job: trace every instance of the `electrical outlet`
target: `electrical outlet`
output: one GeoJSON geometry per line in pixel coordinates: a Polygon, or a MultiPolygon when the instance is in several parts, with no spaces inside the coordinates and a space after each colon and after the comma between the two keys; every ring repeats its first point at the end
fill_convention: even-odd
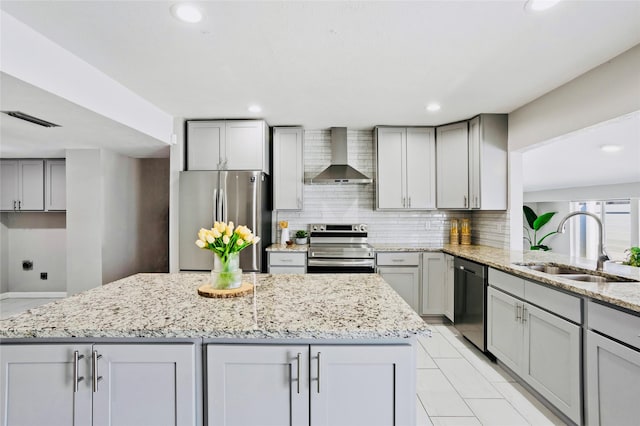
{"type": "Polygon", "coordinates": [[[48,278],[48,273],[46,272],[41,272],[40,275],[40,279],[43,280],[47,280],[48,278]]]}

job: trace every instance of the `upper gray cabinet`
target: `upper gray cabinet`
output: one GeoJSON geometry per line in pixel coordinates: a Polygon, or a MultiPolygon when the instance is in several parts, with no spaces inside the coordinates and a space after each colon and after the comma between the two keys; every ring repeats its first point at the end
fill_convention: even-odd
{"type": "Polygon", "coordinates": [[[47,159],[45,162],[45,168],[46,172],[45,177],[45,209],[48,211],[66,211],[66,165],[64,159],[59,159],[51,160],[47,159]]]}
{"type": "Polygon", "coordinates": [[[0,160],[0,210],[5,211],[44,211],[44,160],[0,160]]]}
{"type": "Polygon", "coordinates": [[[186,148],[187,156],[186,170],[259,170],[269,174],[269,138],[267,125],[263,120],[207,121],[187,121],[187,144],[186,148]]]}
{"type": "Polygon", "coordinates": [[[301,127],[273,127],[273,143],[274,169],[273,180],[274,184],[273,193],[273,206],[275,210],[303,210],[304,161],[303,130],[301,127]]]}
{"type": "Polygon", "coordinates": [[[438,127],[436,131],[437,175],[437,208],[455,209],[507,210],[507,136],[508,120],[506,114],[482,114],[469,121],[438,127]]]}
{"type": "Polygon", "coordinates": [[[392,127],[376,127],[374,134],[375,139],[377,172],[376,187],[376,209],[405,209],[418,210],[435,208],[435,141],[433,128],[411,127],[406,128],[392,127]]]}

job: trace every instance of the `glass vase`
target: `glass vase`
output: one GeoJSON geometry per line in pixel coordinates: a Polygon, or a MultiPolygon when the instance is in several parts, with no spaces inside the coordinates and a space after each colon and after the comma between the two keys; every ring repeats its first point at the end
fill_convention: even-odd
{"type": "Polygon", "coordinates": [[[229,253],[225,259],[216,253],[214,257],[214,268],[211,272],[211,284],[214,289],[234,289],[240,287],[242,280],[242,269],[239,268],[239,252],[229,253]]]}

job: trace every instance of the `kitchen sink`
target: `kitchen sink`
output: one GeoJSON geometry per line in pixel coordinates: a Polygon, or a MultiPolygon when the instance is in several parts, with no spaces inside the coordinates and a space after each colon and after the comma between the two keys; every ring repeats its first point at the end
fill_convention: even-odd
{"type": "Polygon", "coordinates": [[[523,266],[529,269],[551,275],[556,275],[560,278],[576,281],[584,282],[603,283],[640,283],[636,280],[600,272],[591,271],[576,267],[565,265],[561,265],[553,263],[536,263],[532,264],[522,263],[516,263],[516,265],[523,266]]]}

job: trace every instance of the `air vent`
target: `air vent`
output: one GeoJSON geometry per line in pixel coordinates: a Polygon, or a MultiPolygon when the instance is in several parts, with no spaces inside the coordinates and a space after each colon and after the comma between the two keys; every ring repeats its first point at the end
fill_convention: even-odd
{"type": "Polygon", "coordinates": [[[50,128],[53,127],[60,127],[62,126],[38,118],[24,113],[19,111],[1,111],[1,112],[13,117],[27,121],[41,126],[50,128]]]}

